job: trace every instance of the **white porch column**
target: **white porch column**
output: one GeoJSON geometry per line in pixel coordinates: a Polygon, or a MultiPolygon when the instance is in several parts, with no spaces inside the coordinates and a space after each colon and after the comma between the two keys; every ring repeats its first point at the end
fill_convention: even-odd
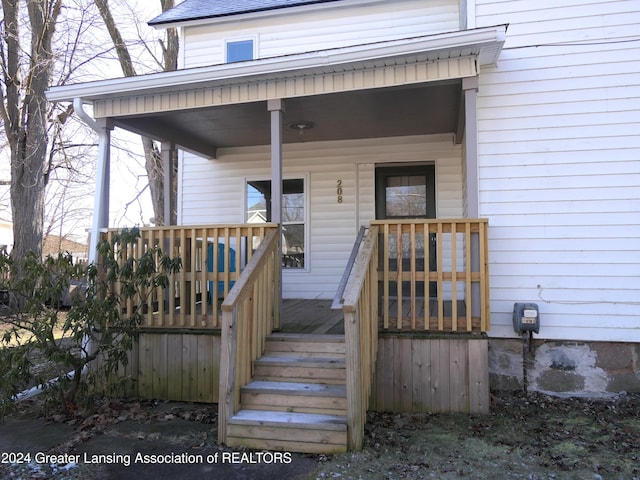
{"type": "Polygon", "coordinates": [[[96,187],[94,205],[94,213],[90,239],[89,263],[97,261],[97,246],[99,239],[101,230],[109,227],[109,206],[110,184],[110,136],[112,128],[111,122],[105,119],[101,119],[96,121],[99,139],[98,150],[98,158],[96,176],[96,187]]]}
{"type": "Polygon", "coordinates": [[[162,142],[161,147],[164,177],[163,182],[163,203],[164,225],[169,226],[175,224],[174,218],[174,214],[172,210],[174,190],[173,189],[174,177],[173,160],[175,157],[175,144],[171,142],[162,142]]]}
{"type": "MultiPolygon", "coordinates": [[[[466,156],[466,176],[467,218],[479,218],[479,193],[478,170],[478,158],[477,107],[478,77],[463,78],[462,86],[464,97],[465,136],[464,140],[466,156]]],[[[480,263],[479,234],[473,234],[471,238],[471,265],[472,271],[479,271],[480,263]]],[[[481,298],[480,286],[476,281],[472,286],[470,294],[472,309],[472,316],[481,316],[480,302],[481,298]]]]}
{"type": "MultiPolygon", "coordinates": [[[[280,280],[278,284],[280,288],[277,294],[277,301],[281,303],[277,312],[282,312],[282,224],[282,146],[282,119],[285,108],[283,99],[276,99],[272,100],[268,100],[267,105],[271,118],[271,222],[277,223],[279,227],[278,242],[278,253],[279,259],[277,265],[277,274],[280,280]]],[[[279,326],[280,318],[275,319],[275,326],[279,326]]]]}
{"type": "Polygon", "coordinates": [[[465,134],[464,142],[466,155],[466,176],[467,218],[478,218],[479,212],[479,195],[477,149],[478,136],[477,133],[477,103],[478,81],[477,77],[463,78],[462,87],[464,94],[464,102],[465,134]]]}
{"type": "Polygon", "coordinates": [[[284,103],[282,99],[277,99],[273,100],[268,100],[268,107],[271,117],[271,213],[271,221],[280,224],[282,219],[282,118],[284,110],[284,103]]]}

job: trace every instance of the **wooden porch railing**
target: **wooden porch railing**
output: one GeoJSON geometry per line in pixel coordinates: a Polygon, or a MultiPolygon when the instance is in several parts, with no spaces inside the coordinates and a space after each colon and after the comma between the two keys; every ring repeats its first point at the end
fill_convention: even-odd
{"type": "Polygon", "coordinates": [[[488,221],[484,219],[420,219],[416,220],[377,220],[370,223],[380,228],[381,238],[379,272],[380,277],[381,317],[380,327],[382,331],[421,331],[478,333],[488,331],[490,327],[488,253],[488,221]]]}
{"type": "Polygon", "coordinates": [[[220,393],[218,427],[220,444],[225,442],[227,419],[239,410],[240,388],[250,382],[252,375],[253,363],[264,351],[265,339],[279,324],[279,279],[278,229],[272,229],[267,234],[245,269],[241,277],[231,290],[222,305],[221,357],[220,370],[220,393]]]}
{"type": "MultiPolygon", "coordinates": [[[[136,245],[119,245],[115,248],[124,248],[123,259],[137,258],[151,246],[158,246],[172,257],[180,256],[184,267],[178,274],[172,276],[169,287],[165,289],[157,288],[151,295],[145,296],[144,318],[143,327],[153,327],[204,329],[220,328],[220,312],[218,306],[237,281],[241,272],[252,258],[255,250],[268,232],[277,230],[277,224],[246,224],[241,225],[191,226],[180,226],[140,228],[141,235],[136,245]]],[[[123,308],[126,314],[131,314],[137,306],[135,301],[131,299],[123,308]]],[[[103,233],[103,237],[110,241],[116,230],[103,233]]]]}
{"type": "Polygon", "coordinates": [[[361,450],[363,441],[364,430],[376,359],[378,342],[378,274],[377,270],[378,260],[378,227],[373,226],[369,231],[364,241],[348,283],[345,289],[343,306],[345,334],[346,363],[347,420],[348,446],[349,450],[361,450]]]}

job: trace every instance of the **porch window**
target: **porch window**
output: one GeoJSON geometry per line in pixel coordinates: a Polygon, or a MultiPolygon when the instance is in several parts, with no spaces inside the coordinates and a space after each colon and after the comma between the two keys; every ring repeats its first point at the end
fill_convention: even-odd
{"type": "MultiPolygon", "coordinates": [[[[305,221],[306,214],[304,190],[304,179],[284,179],[282,190],[282,225],[283,233],[282,240],[283,268],[304,268],[306,248],[305,221]]],[[[257,180],[255,181],[247,181],[247,200],[246,223],[266,223],[271,221],[271,180],[257,180]]]]}
{"type": "Polygon", "coordinates": [[[226,59],[227,63],[237,62],[254,59],[254,43],[253,39],[242,39],[244,40],[230,41],[226,41],[226,59]]]}

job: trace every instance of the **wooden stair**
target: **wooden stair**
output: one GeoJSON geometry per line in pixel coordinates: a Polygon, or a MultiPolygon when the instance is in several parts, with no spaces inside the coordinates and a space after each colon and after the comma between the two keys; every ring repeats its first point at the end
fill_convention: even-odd
{"type": "Polygon", "coordinates": [[[274,334],[266,339],[265,354],[254,362],[253,380],[241,389],[240,403],[242,408],[227,421],[227,445],[262,449],[292,451],[306,453],[334,453],[347,451],[346,401],[346,373],[344,336],[336,335],[274,334]]]}

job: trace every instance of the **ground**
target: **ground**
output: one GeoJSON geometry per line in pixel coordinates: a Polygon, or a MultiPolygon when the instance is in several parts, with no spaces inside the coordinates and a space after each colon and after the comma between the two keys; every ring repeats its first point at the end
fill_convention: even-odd
{"type": "Polygon", "coordinates": [[[532,394],[497,397],[488,416],[472,416],[457,414],[410,414],[370,413],[366,432],[365,446],[362,452],[332,458],[321,464],[317,478],[372,479],[456,479],[460,478],[491,479],[640,479],[640,396],[625,395],[609,400],[562,399],[532,394]]]}
{"type": "Polygon", "coordinates": [[[126,400],[100,400],[91,414],[43,416],[38,400],[21,403],[17,412],[6,418],[0,429],[0,478],[56,478],[61,479],[160,478],[301,479],[504,479],[640,479],[640,395],[621,395],[609,400],[561,399],[537,394],[495,395],[490,415],[369,413],[363,451],[338,455],[294,455],[279,458],[271,454],[225,449],[216,443],[216,408],[210,405],[126,400]],[[122,456],[113,462],[64,462],[88,455],[113,455],[129,451],[143,455],[192,455],[191,459],[203,458],[182,464],[149,464],[124,466],[122,456]],[[17,463],[16,454],[32,453],[31,462],[17,463]],[[64,456],[41,458],[36,462],[33,457],[37,452],[64,456]],[[65,459],[64,454],[81,455],[65,459]]]}

